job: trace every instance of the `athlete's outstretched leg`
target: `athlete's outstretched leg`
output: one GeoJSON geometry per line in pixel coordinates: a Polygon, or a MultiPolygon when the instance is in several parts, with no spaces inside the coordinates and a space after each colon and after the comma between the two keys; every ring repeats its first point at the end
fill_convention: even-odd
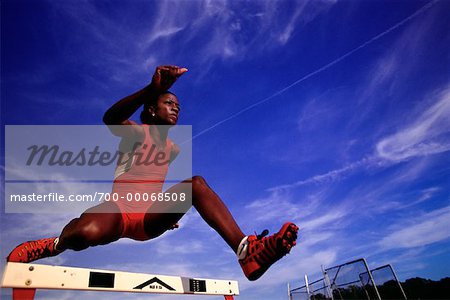
{"type": "MultiPolygon", "coordinates": [[[[179,195],[183,194],[192,199],[192,204],[207,223],[218,232],[235,253],[240,242],[245,236],[239,227],[228,209],[216,193],[211,189],[203,178],[199,176],[194,176],[193,178],[182,182],[169,189],[165,192],[171,194],[175,193],[179,195]]],[[[160,235],[170,228],[174,224],[185,214],[181,213],[150,213],[156,210],[154,207],[151,207],[145,217],[145,226],[147,235],[152,238],[160,235]]],[[[164,203],[156,203],[156,205],[167,205],[166,211],[173,211],[176,204],[164,203]]]]}
{"type": "Polygon", "coordinates": [[[240,242],[245,236],[226,206],[216,193],[211,189],[202,176],[194,176],[192,179],[192,203],[193,205],[202,217],[212,228],[216,230],[232,249],[236,252],[240,242]]]}
{"type": "MultiPolygon", "coordinates": [[[[228,244],[236,253],[244,273],[249,280],[255,280],[262,276],[272,264],[287,254],[296,243],[298,228],[296,225],[290,222],[285,223],[277,233],[267,237],[268,230],[260,235],[255,235],[245,236],[235,221],[233,217],[225,205],[215,192],[212,190],[203,178],[195,175],[192,179],[192,190],[188,184],[190,180],[178,184],[169,189],[166,193],[184,193],[192,198],[192,204],[207,223],[219,233],[228,244]]],[[[146,231],[150,238],[158,236],[168,229],[180,219],[184,215],[181,213],[151,213],[152,207],[151,207],[145,218],[145,225],[146,231]]],[[[167,205],[167,211],[173,211],[174,207],[161,202],[155,205],[167,205]]]]}
{"type": "Polygon", "coordinates": [[[298,228],[295,224],[289,222],[285,223],[277,233],[267,237],[268,232],[266,229],[263,234],[246,236],[244,235],[231,214],[225,205],[219,197],[209,186],[203,178],[199,176],[195,176],[192,180],[192,204],[197,210],[206,222],[219,233],[230,246],[238,256],[240,265],[248,279],[255,280],[262,276],[272,264],[287,254],[296,243],[298,228]]]}
{"type": "Polygon", "coordinates": [[[56,248],[61,251],[68,249],[79,251],[94,246],[107,244],[117,240],[121,237],[123,226],[120,211],[116,204],[112,202],[105,202],[89,209],[78,218],[74,219],[67,224],[62,231],[56,248]]]}
{"type": "Polygon", "coordinates": [[[14,249],[7,258],[7,261],[16,262],[31,262],[43,258],[57,255],[68,248],[76,251],[86,249],[87,247],[105,244],[112,242],[120,238],[122,231],[122,220],[120,212],[117,206],[113,203],[106,202],[89,209],[78,218],[72,220],[65,226],[59,238],[49,238],[33,241],[29,241],[21,244],[14,249]]]}

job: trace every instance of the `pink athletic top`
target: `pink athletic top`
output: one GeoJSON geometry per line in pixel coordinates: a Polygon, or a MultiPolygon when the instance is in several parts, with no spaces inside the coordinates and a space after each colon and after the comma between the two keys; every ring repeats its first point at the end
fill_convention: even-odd
{"type": "Polygon", "coordinates": [[[141,125],[145,132],[145,137],[143,142],[133,151],[124,155],[122,160],[116,168],[115,179],[113,185],[112,192],[117,194],[118,201],[116,202],[123,213],[145,213],[154,202],[151,199],[151,193],[161,193],[168,170],[173,143],[168,137],[164,146],[155,143],[150,133],[151,130],[157,130],[151,125],[141,125]]]}

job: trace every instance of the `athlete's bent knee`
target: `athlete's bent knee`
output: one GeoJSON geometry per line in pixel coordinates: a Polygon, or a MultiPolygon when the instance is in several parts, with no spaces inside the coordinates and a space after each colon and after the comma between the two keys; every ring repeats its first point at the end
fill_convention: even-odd
{"type": "Polygon", "coordinates": [[[192,189],[195,190],[197,188],[201,188],[206,187],[208,186],[205,179],[201,176],[200,176],[197,175],[192,177],[192,189]]]}
{"type": "Polygon", "coordinates": [[[99,243],[103,239],[104,235],[104,233],[102,232],[100,223],[97,221],[91,221],[83,226],[80,231],[80,233],[84,240],[91,245],[95,245],[99,243]]]}
{"type": "Polygon", "coordinates": [[[96,246],[102,244],[105,238],[105,234],[106,233],[102,232],[101,225],[99,222],[94,220],[94,221],[87,222],[80,224],[75,232],[73,232],[71,240],[71,248],[76,251],[82,250],[92,246],[96,246]]]}

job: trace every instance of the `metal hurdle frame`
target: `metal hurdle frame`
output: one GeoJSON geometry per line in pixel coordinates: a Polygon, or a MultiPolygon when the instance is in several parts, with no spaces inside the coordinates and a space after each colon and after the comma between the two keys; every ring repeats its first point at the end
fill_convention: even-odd
{"type": "Polygon", "coordinates": [[[407,297],[398,278],[396,273],[393,268],[391,264],[387,264],[370,270],[370,272],[372,275],[373,277],[373,272],[384,268],[389,268],[392,273],[393,276],[395,280],[399,287],[399,289],[401,292],[401,293],[405,300],[407,299],[407,297]]]}
{"type": "Polygon", "coordinates": [[[306,295],[308,300],[309,299],[314,299],[315,293],[319,290],[324,290],[325,294],[325,296],[329,297],[329,299],[333,300],[333,297],[327,277],[322,278],[314,281],[313,282],[309,282],[308,277],[305,273],[304,279],[305,283],[306,284],[302,286],[297,288],[292,289],[290,288],[290,284],[288,282],[288,298],[289,300],[293,300],[293,295],[295,294],[302,293],[306,295]],[[316,284],[320,282],[324,282],[322,287],[311,290],[311,286],[316,284]]]}
{"type": "MultiPolygon", "coordinates": [[[[294,293],[305,293],[308,299],[312,299],[317,291],[323,289],[326,294],[325,296],[332,300],[336,298],[333,295],[333,291],[338,288],[335,282],[342,268],[348,265],[350,265],[358,262],[362,262],[367,272],[362,273],[358,274],[359,280],[352,282],[344,283],[346,284],[357,283],[357,282],[361,283],[364,290],[368,299],[372,298],[368,294],[368,293],[364,286],[370,283],[373,288],[375,294],[375,298],[381,300],[381,298],[376,284],[372,275],[372,271],[382,268],[387,266],[384,266],[376,269],[370,270],[366,261],[364,258],[360,258],[339,265],[324,269],[322,265],[322,270],[323,278],[317,280],[310,283],[306,274],[305,277],[305,285],[297,288],[291,289],[290,283],[288,286],[288,299],[291,300],[294,293]],[[311,286],[322,281],[324,286],[318,289],[311,290],[311,286]],[[337,268],[336,274],[334,274],[334,279],[329,277],[328,271],[337,268]],[[363,274],[367,274],[367,283],[365,283],[362,277],[363,274]]],[[[395,278],[398,281],[397,277],[391,266],[390,266],[395,278]]],[[[402,288],[403,296],[404,294],[403,290],[402,288]]]]}
{"type": "MultiPolygon", "coordinates": [[[[330,283],[331,289],[334,290],[335,282],[336,279],[342,267],[361,261],[362,261],[367,271],[369,281],[370,281],[372,285],[375,292],[376,299],[381,300],[381,298],[379,292],[378,292],[376,284],[373,278],[367,263],[365,259],[364,258],[360,258],[340,265],[328,268],[324,271],[328,272],[329,270],[337,268],[338,269],[334,277],[330,283]]],[[[362,272],[360,275],[359,273],[359,282],[361,282],[365,292],[367,293],[366,289],[364,287],[365,285],[361,278],[362,272]]],[[[354,282],[349,282],[345,284],[350,284],[354,282]]],[[[370,299],[369,295],[367,295],[368,299],[370,299]]],[[[355,283],[358,282],[358,281],[355,281],[355,283]]]]}
{"type": "Polygon", "coordinates": [[[138,273],[61,266],[55,266],[31,263],[31,264],[9,262],[6,264],[1,286],[4,288],[13,288],[13,300],[33,300],[37,289],[76,290],[89,291],[127,292],[140,293],[169,294],[212,295],[224,296],[225,300],[231,300],[239,294],[238,282],[233,280],[227,280],[196,278],[138,273]]]}

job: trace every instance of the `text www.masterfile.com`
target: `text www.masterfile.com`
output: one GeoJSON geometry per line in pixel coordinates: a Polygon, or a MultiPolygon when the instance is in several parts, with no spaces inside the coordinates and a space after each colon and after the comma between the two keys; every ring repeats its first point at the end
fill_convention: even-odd
{"type": "Polygon", "coordinates": [[[85,202],[108,201],[114,201],[125,200],[131,202],[131,201],[142,202],[156,201],[160,202],[165,201],[186,201],[186,193],[128,193],[124,194],[112,193],[97,192],[86,194],[70,194],[68,195],[54,192],[41,194],[39,193],[21,194],[11,194],[9,198],[11,202],[85,202]]]}

